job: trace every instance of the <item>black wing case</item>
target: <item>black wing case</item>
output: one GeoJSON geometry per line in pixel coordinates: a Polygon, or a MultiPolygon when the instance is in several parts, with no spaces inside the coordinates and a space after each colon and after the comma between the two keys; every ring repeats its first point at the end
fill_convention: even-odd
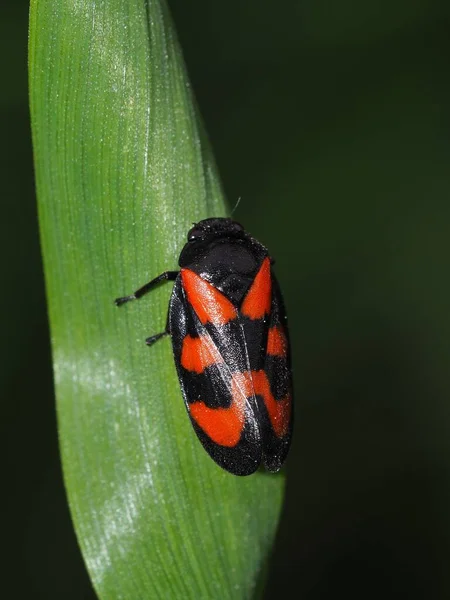
{"type": "Polygon", "coordinates": [[[288,453],[292,435],[293,421],[293,407],[292,402],[293,394],[290,347],[286,313],[282,296],[276,279],[272,272],[272,297],[264,369],[265,376],[260,376],[259,386],[263,391],[269,383],[269,392],[267,397],[258,396],[260,404],[260,421],[263,444],[263,463],[269,471],[276,472],[280,469],[284,462],[288,453]]]}
{"type": "MultiPolygon", "coordinates": [[[[237,318],[219,326],[214,326],[209,323],[203,324],[187,300],[179,276],[175,283],[169,307],[169,326],[177,370],[184,401],[193,426],[199,439],[206,450],[216,463],[226,470],[236,475],[249,475],[258,469],[262,458],[262,443],[259,423],[255,416],[259,410],[255,403],[259,400],[253,396],[251,380],[242,379],[248,367],[248,361],[242,328],[237,318]],[[242,426],[230,424],[228,410],[236,400],[236,392],[240,397],[245,411],[242,426]],[[210,423],[209,433],[199,426],[194,414],[200,407],[210,423]],[[232,435],[234,429],[234,440],[229,437],[225,443],[219,443],[225,427],[232,435]]],[[[281,453],[281,446],[266,435],[267,439],[264,443],[270,455],[269,461],[273,461],[272,455],[277,451],[281,453]]]]}

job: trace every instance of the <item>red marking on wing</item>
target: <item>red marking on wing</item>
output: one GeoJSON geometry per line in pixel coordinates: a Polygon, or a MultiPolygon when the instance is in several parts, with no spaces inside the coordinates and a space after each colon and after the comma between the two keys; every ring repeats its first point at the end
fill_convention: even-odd
{"type": "Polygon", "coordinates": [[[219,291],[216,288],[189,269],[181,269],[181,274],[182,284],[189,302],[203,325],[209,322],[215,325],[222,325],[237,317],[237,311],[233,304],[219,291]]]}
{"type": "Polygon", "coordinates": [[[284,436],[288,433],[291,414],[291,396],[289,393],[281,400],[277,401],[272,394],[269,381],[264,370],[252,372],[253,383],[256,394],[262,397],[268,412],[271,423],[276,435],[280,438],[284,436]]]}
{"type": "Polygon", "coordinates": [[[287,340],[282,327],[280,326],[276,326],[270,328],[268,332],[267,349],[267,354],[272,356],[287,357],[287,340]]]}
{"type": "Polygon", "coordinates": [[[188,335],[183,340],[181,355],[181,364],[186,370],[198,373],[202,373],[206,367],[223,362],[221,355],[212,341],[208,336],[203,336],[195,338],[188,335]]]}
{"type": "Polygon", "coordinates": [[[270,383],[264,370],[248,372],[236,373],[232,376],[231,385],[232,402],[229,408],[210,408],[202,401],[196,401],[190,405],[190,415],[213,442],[226,447],[232,447],[237,445],[241,437],[245,419],[245,404],[248,397],[258,395],[262,397],[268,412],[269,418],[276,435],[280,438],[288,433],[291,411],[291,395],[287,394],[285,398],[278,402],[274,397],[270,388],[270,383]]]}
{"type": "Polygon", "coordinates": [[[241,307],[241,314],[255,320],[263,318],[265,314],[269,314],[271,307],[271,283],[270,260],[267,256],[264,260],[250,288],[245,297],[241,307]]]}
{"type": "Polygon", "coordinates": [[[235,373],[232,378],[231,385],[232,402],[229,408],[210,408],[206,406],[204,402],[200,401],[195,402],[190,405],[190,414],[203,431],[207,434],[212,441],[220,445],[228,447],[236,446],[240,439],[244,425],[245,415],[245,406],[246,398],[253,395],[253,388],[250,372],[235,373]]]}

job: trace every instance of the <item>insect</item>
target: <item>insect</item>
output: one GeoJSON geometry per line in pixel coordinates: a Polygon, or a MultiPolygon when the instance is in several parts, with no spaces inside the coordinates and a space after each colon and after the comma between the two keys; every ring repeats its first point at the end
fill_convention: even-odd
{"type": "Polygon", "coordinates": [[[273,262],[264,246],[247,233],[240,224],[229,218],[208,218],[191,227],[179,258],[180,271],[166,271],[130,295],[115,300],[116,306],[140,298],[162,281],[174,281],[165,330],[148,338],[146,342],[149,346],[167,334],[171,337],[176,367],[184,401],[196,434],[213,460],[224,469],[236,475],[249,475],[256,471],[262,462],[268,471],[278,472],[288,453],[292,430],[292,382],[290,364],[290,352],[285,309],[277,281],[272,271],[273,262]]]}

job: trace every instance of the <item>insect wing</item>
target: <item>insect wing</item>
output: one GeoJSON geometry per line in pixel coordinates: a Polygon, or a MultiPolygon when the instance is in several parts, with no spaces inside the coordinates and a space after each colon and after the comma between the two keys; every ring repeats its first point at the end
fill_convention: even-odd
{"type": "Polygon", "coordinates": [[[272,273],[272,297],[264,369],[253,377],[255,390],[264,404],[265,413],[264,417],[265,427],[262,427],[263,447],[263,462],[269,471],[275,472],[280,469],[288,453],[292,434],[293,418],[292,399],[293,395],[290,356],[290,347],[286,315],[283,300],[276,279],[272,273]]]}
{"type": "Polygon", "coordinates": [[[271,270],[270,257],[265,257],[255,278],[241,304],[239,317],[245,337],[245,347],[247,352],[256,404],[255,414],[258,421],[263,447],[263,462],[269,471],[275,472],[280,469],[286,457],[289,447],[292,428],[292,387],[289,343],[284,305],[277,281],[271,270]]]}
{"type": "Polygon", "coordinates": [[[169,312],[170,330],[177,369],[185,403],[196,433],[207,452],[221,467],[236,475],[249,475],[257,469],[262,459],[261,439],[258,420],[255,416],[257,409],[252,378],[248,368],[248,359],[245,339],[236,307],[213,286],[188,269],[183,269],[174,286],[169,312]]]}

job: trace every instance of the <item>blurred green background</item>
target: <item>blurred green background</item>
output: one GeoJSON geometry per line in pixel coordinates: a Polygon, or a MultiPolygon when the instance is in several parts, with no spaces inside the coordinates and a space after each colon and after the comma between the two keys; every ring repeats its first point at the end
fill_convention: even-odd
{"type": "MultiPolygon", "coordinates": [[[[224,2],[170,0],[193,86],[214,147],[230,205],[243,198],[234,216],[271,249],[285,294],[292,332],[297,411],[295,438],[290,458],[286,504],[270,570],[266,598],[296,597],[308,600],[335,598],[448,598],[450,594],[450,402],[449,358],[450,354],[450,79],[448,69],[450,50],[450,3],[426,0],[381,0],[374,2],[231,0],[224,2]]],[[[4,74],[0,105],[2,136],[0,168],[3,193],[0,244],[2,263],[0,382],[4,413],[0,426],[3,463],[4,543],[8,558],[3,570],[2,587],[8,598],[87,600],[94,598],[71,528],[59,466],[48,331],[37,227],[27,97],[27,0],[3,0],[0,12],[0,44],[4,74]]]]}

